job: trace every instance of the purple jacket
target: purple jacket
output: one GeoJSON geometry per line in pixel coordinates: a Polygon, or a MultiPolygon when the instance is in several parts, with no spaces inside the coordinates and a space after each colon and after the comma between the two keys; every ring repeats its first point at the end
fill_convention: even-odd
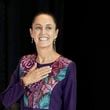
{"type": "Polygon", "coordinates": [[[55,61],[51,63],[47,64],[40,64],[35,61],[35,55],[25,55],[27,56],[23,56],[18,65],[16,69],[12,75],[10,82],[6,90],[3,91],[0,95],[0,99],[5,107],[8,108],[13,104],[17,102],[20,102],[21,110],[76,110],[76,70],[76,66],[74,62],[62,56],[61,56],[55,61]],[[42,80],[26,87],[25,87],[21,84],[20,77],[26,74],[27,71],[32,67],[34,63],[37,63],[37,68],[48,65],[52,67],[52,71],[47,78],[45,78],[42,80]]]}

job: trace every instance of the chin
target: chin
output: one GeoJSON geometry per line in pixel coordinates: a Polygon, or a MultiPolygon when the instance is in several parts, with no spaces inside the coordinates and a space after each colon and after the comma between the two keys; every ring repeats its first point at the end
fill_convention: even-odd
{"type": "Polygon", "coordinates": [[[38,43],[37,41],[36,46],[40,48],[45,48],[52,47],[53,43],[49,42],[40,42],[38,43]]]}
{"type": "Polygon", "coordinates": [[[42,48],[47,48],[52,46],[50,45],[45,45],[47,44],[43,45],[39,45],[39,47],[37,44],[37,47],[42,48]]]}

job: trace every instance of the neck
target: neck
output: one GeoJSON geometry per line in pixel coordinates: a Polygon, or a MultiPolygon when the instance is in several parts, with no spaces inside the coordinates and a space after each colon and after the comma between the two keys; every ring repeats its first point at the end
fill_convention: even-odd
{"type": "Polygon", "coordinates": [[[55,60],[58,56],[57,52],[50,48],[49,49],[45,48],[43,49],[37,49],[38,55],[36,60],[38,61],[36,62],[43,63],[49,63],[55,60]]]}

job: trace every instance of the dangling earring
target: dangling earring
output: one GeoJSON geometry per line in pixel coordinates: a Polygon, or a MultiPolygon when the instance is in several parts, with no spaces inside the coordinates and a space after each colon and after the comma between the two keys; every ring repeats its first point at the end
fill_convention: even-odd
{"type": "Polygon", "coordinates": [[[34,41],[32,37],[31,42],[33,45],[33,41],[34,41]]]}
{"type": "Polygon", "coordinates": [[[53,47],[56,52],[56,39],[54,39],[53,43],[53,47]]]}

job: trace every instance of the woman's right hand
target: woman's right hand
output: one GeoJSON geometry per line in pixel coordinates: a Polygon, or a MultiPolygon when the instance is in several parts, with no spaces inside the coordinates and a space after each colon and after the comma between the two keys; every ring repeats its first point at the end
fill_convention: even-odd
{"type": "Polygon", "coordinates": [[[51,67],[49,66],[47,66],[39,68],[36,69],[36,65],[34,65],[25,76],[21,77],[21,79],[23,82],[24,86],[27,86],[34,83],[39,81],[44,78],[48,76],[48,75],[51,71],[51,67]]]}

